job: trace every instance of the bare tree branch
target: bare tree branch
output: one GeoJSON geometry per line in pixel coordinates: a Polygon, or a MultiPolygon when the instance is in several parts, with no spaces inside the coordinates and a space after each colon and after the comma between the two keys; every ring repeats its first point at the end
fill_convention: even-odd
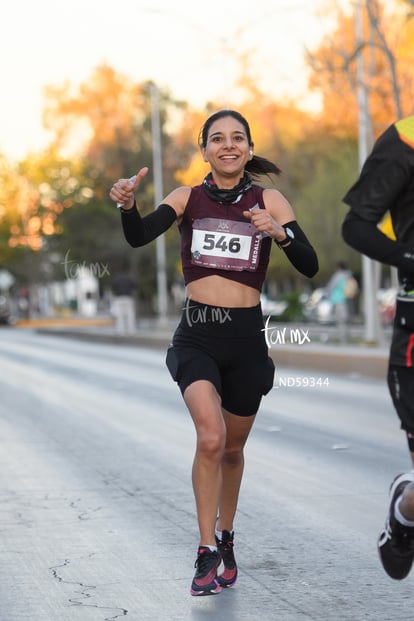
{"type": "MultiPolygon", "coordinates": [[[[379,9],[379,5],[377,0],[366,0],[366,7],[369,20],[371,25],[376,33],[381,44],[379,47],[384,53],[388,60],[391,76],[391,82],[393,93],[394,101],[396,108],[397,117],[400,118],[403,116],[401,104],[401,96],[398,81],[395,56],[387,42],[385,34],[382,29],[380,24],[379,9]]],[[[412,3],[414,7],[414,1],[412,3]]]]}

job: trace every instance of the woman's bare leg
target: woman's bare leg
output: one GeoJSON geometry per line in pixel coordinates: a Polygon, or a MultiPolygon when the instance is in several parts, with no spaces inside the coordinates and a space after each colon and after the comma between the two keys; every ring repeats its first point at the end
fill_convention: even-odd
{"type": "Polygon", "coordinates": [[[216,545],[214,532],[222,484],[221,464],[226,440],[226,429],[221,407],[221,400],[213,385],[205,380],[200,380],[191,384],[184,392],[184,399],[192,417],[196,429],[197,439],[196,451],[192,471],[192,479],[197,511],[200,536],[200,546],[216,545]]]}
{"type": "Polygon", "coordinates": [[[221,463],[222,479],[222,484],[219,505],[219,519],[216,527],[218,531],[226,530],[230,532],[233,528],[233,523],[236,511],[241,483],[244,469],[244,447],[255,419],[255,416],[243,417],[234,415],[223,409],[223,415],[226,426],[226,444],[221,463]]]}

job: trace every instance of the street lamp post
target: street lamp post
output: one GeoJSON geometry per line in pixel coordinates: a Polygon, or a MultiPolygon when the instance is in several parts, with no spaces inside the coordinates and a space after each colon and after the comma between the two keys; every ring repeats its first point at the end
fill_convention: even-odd
{"type": "MultiPolygon", "coordinates": [[[[368,155],[368,135],[369,125],[368,96],[365,82],[364,69],[364,58],[362,52],[363,29],[362,26],[362,9],[361,0],[357,0],[355,4],[355,25],[356,45],[358,50],[357,59],[357,92],[358,114],[358,144],[359,168],[361,169],[368,155]]],[[[362,259],[362,273],[364,318],[365,322],[364,331],[364,337],[366,342],[375,343],[380,343],[384,340],[380,324],[377,303],[377,295],[380,265],[363,254],[362,259]]]]}
{"type": "MultiPolygon", "coordinates": [[[[161,132],[158,88],[153,82],[150,86],[151,100],[151,118],[152,138],[153,160],[154,190],[154,206],[155,210],[161,204],[163,197],[162,149],[161,146],[161,132]]],[[[167,322],[168,302],[166,266],[165,236],[162,235],[156,238],[156,258],[157,280],[157,306],[158,320],[161,325],[165,325],[167,322]]]]}

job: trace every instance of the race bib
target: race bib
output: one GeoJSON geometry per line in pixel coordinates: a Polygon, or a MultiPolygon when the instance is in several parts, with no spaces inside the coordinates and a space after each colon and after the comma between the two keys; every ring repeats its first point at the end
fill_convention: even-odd
{"type": "Polygon", "coordinates": [[[193,221],[192,245],[191,246],[192,264],[210,268],[216,268],[226,270],[241,271],[245,270],[256,271],[259,260],[262,236],[251,223],[213,218],[204,218],[193,221]]]}

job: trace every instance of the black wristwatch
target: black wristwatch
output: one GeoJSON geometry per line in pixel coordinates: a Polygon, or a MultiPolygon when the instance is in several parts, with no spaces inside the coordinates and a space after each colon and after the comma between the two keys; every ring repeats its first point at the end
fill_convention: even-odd
{"type": "Polygon", "coordinates": [[[286,236],[283,240],[276,242],[279,248],[283,248],[287,246],[291,241],[295,239],[295,237],[293,231],[289,228],[287,227],[285,228],[286,236]]]}

